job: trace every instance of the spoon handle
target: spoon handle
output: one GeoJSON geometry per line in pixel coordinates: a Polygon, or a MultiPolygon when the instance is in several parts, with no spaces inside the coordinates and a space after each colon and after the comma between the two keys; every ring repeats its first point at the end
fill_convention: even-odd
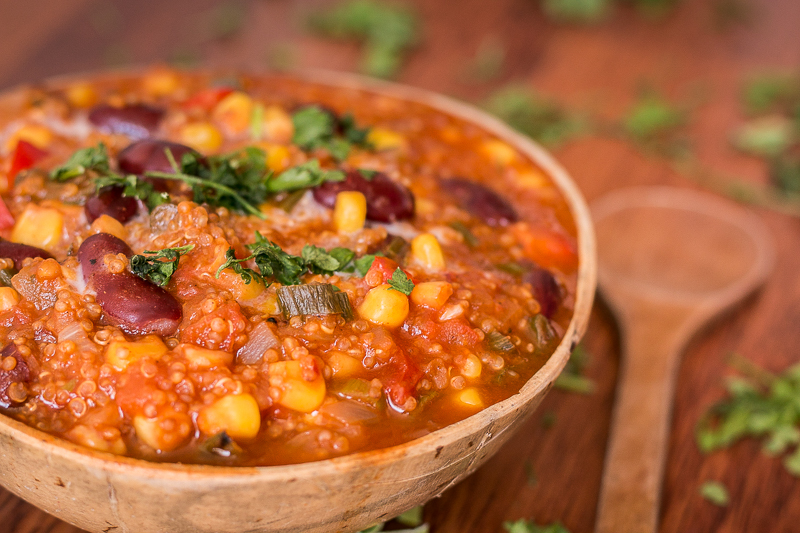
{"type": "Polygon", "coordinates": [[[605,463],[598,509],[596,533],[655,533],[657,529],[663,472],[668,448],[668,438],[676,376],[685,337],[686,309],[669,309],[640,302],[638,309],[622,314],[622,355],[609,443],[605,463]]]}

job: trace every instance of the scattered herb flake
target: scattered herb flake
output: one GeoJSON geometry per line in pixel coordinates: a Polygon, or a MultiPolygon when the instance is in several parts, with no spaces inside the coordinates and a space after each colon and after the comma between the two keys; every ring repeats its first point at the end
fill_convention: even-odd
{"type": "Polygon", "coordinates": [[[397,516],[395,520],[405,526],[412,527],[417,527],[423,524],[423,506],[417,506],[412,508],[397,516]]]}
{"type": "Polygon", "coordinates": [[[56,181],[66,181],[85,174],[89,171],[93,171],[100,174],[108,173],[110,168],[109,163],[109,158],[105,144],[101,142],[97,146],[80,149],[73,153],[71,157],[62,165],[55,168],[50,174],[50,178],[56,181]]]}
{"type": "Polygon", "coordinates": [[[595,383],[590,379],[584,376],[583,373],[589,360],[589,354],[580,343],[572,353],[563,371],[558,377],[554,383],[555,387],[565,391],[583,394],[590,394],[594,392],[595,388],[595,383]]]}
{"type": "Polygon", "coordinates": [[[194,245],[181,246],[183,247],[168,248],[156,251],[145,250],[142,255],[135,255],[131,257],[130,262],[131,271],[138,276],[142,278],[150,281],[162,287],[168,284],[172,276],[177,269],[180,257],[193,249],[194,245]]]}
{"type": "Polygon", "coordinates": [[[354,118],[349,113],[339,118],[331,112],[316,105],[308,105],[293,113],[292,119],[295,131],[292,141],[306,151],[322,148],[327,150],[334,158],[340,161],[346,159],[352,146],[370,147],[367,140],[370,128],[359,128],[356,124],[354,118]]]}
{"type": "Polygon", "coordinates": [[[627,134],[634,140],[646,143],[663,142],[669,137],[675,134],[678,129],[685,123],[686,119],[685,113],[668,102],[659,95],[651,92],[646,92],[633,105],[624,119],[623,126],[627,134]]]}
{"type": "Polygon", "coordinates": [[[538,481],[533,465],[532,461],[529,459],[524,462],[524,469],[526,478],[526,482],[529,487],[533,487],[537,485],[538,481]]]}
{"type": "Polygon", "coordinates": [[[394,272],[391,278],[388,282],[390,286],[390,290],[396,290],[406,295],[410,295],[415,286],[413,282],[402,269],[398,267],[394,272]]]}
{"type": "Polygon", "coordinates": [[[711,503],[718,506],[723,507],[727,506],[729,502],[729,495],[726,487],[722,483],[714,481],[707,481],[701,485],[699,492],[702,497],[711,503]]]}
{"type": "Polygon", "coordinates": [[[734,132],[732,143],[739,150],[759,157],[772,157],[783,153],[791,144],[795,138],[795,127],[791,119],[778,115],[773,115],[754,120],[747,123],[734,132]]]}
{"type": "Polygon", "coordinates": [[[274,193],[286,191],[291,191],[313,187],[329,181],[333,182],[345,180],[345,173],[339,170],[329,170],[321,168],[318,160],[313,159],[298,166],[289,168],[266,182],[267,189],[270,193],[274,193]]]}
{"type": "Polygon", "coordinates": [[[525,519],[521,519],[514,522],[508,521],[503,523],[503,526],[508,533],[571,533],[568,529],[563,526],[559,521],[548,525],[538,525],[534,522],[525,519]]]}
{"type": "Polygon", "coordinates": [[[375,259],[376,255],[371,254],[367,254],[355,260],[354,263],[356,270],[362,277],[366,275],[375,259]]]}
{"type": "Polygon", "coordinates": [[[766,73],[751,78],[745,84],[742,93],[742,100],[747,112],[753,114],[761,114],[772,111],[790,111],[800,100],[800,78],[792,74],[784,73],[766,73]]]}
{"type": "Polygon", "coordinates": [[[551,19],[558,22],[585,23],[596,23],[602,20],[607,14],[611,4],[611,0],[542,0],[542,8],[546,16],[551,19]]]}

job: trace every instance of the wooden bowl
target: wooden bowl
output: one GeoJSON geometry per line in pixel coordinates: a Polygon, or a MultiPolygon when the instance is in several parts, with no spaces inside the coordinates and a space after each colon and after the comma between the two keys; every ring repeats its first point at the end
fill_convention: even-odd
{"type": "Polygon", "coordinates": [[[510,438],[514,430],[536,409],[567,361],[586,328],[596,287],[596,258],[594,234],[587,205],[567,173],[540,146],[481,111],[445,97],[409,87],[336,73],[315,72],[296,75],[302,80],[381,93],[410,101],[420,102],[478,125],[519,149],[551,176],[569,205],[577,227],[579,264],[574,314],[562,341],[544,366],[515,395],[464,420],[407,443],[389,448],[299,465],[260,467],[221,467],[154,463],[93,451],[42,432],[0,415],[0,484],[19,497],[68,522],[94,533],[174,533],[307,532],[353,531],[390,518],[445,491],[478,468],[510,438]]]}

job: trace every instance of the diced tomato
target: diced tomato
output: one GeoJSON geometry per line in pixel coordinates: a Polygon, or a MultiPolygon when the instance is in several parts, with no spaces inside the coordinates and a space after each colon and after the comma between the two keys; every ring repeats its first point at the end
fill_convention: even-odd
{"type": "MultiPolygon", "coordinates": [[[[394,260],[381,256],[376,256],[371,266],[367,272],[364,278],[367,284],[371,287],[375,287],[387,283],[392,277],[399,265],[394,260]]],[[[407,271],[403,270],[407,277],[416,283],[416,282],[407,271]]]]}
{"type": "Polygon", "coordinates": [[[413,396],[416,391],[416,384],[423,374],[402,350],[398,350],[393,353],[389,367],[390,373],[388,377],[384,379],[385,391],[388,397],[393,404],[399,407],[404,406],[409,397],[413,396]]]}
{"type": "Polygon", "coordinates": [[[8,229],[13,227],[15,225],[15,221],[7,206],[1,196],[0,198],[0,230],[8,229]]]}
{"type": "Polygon", "coordinates": [[[180,337],[181,342],[187,342],[199,345],[209,349],[214,349],[230,351],[234,349],[236,340],[241,337],[246,328],[247,322],[237,302],[230,301],[210,313],[203,316],[197,321],[182,330],[180,337]],[[224,320],[225,328],[222,332],[212,330],[212,324],[218,318],[224,320]]]}
{"type": "Polygon", "coordinates": [[[19,172],[30,168],[41,159],[48,155],[48,152],[39,148],[31,143],[23,140],[19,140],[13,153],[11,166],[8,174],[10,179],[13,180],[19,172]]]}
{"type": "Polygon", "coordinates": [[[577,254],[574,244],[564,236],[553,231],[541,228],[532,228],[526,225],[518,225],[514,232],[523,247],[526,256],[539,265],[545,268],[558,268],[565,271],[572,271],[577,268],[577,254]]]}
{"type": "Polygon", "coordinates": [[[196,93],[188,99],[182,104],[185,109],[199,109],[208,112],[212,110],[219,102],[235,90],[229,87],[210,87],[202,90],[196,93]]]}

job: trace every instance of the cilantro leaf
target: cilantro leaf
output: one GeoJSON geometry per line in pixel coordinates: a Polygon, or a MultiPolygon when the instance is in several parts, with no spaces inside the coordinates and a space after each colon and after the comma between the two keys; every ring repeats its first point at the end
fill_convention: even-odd
{"type": "Polygon", "coordinates": [[[156,251],[144,251],[142,255],[133,255],[130,260],[131,271],[138,276],[142,278],[150,281],[162,287],[168,284],[172,276],[177,269],[180,256],[184,255],[193,249],[194,245],[181,246],[183,247],[168,248],[156,251]]]}
{"type": "Polygon", "coordinates": [[[346,159],[350,151],[352,145],[368,147],[367,137],[369,133],[369,128],[358,128],[353,117],[349,113],[340,118],[327,110],[315,105],[309,105],[295,112],[292,118],[295,130],[293,142],[304,150],[308,151],[320,148],[326,149],[334,158],[340,161],[346,159]]]}
{"type": "Polygon", "coordinates": [[[359,273],[362,277],[366,275],[375,259],[376,255],[371,254],[367,254],[355,260],[354,263],[355,268],[359,273]]]}
{"type": "Polygon", "coordinates": [[[97,178],[95,182],[96,190],[99,191],[103,188],[109,186],[119,186],[123,187],[123,196],[132,197],[142,200],[148,207],[151,210],[160,205],[165,203],[169,203],[170,199],[168,193],[155,190],[152,183],[141,179],[137,176],[133,175],[124,176],[118,175],[106,175],[97,178]]]}
{"type": "Polygon", "coordinates": [[[388,281],[391,289],[396,290],[406,295],[410,295],[415,286],[413,282],[402,269],[398,267],[394,272],[392,276],[388,281]]]}
{"type": "Polygon", "coordinates": [[[258,282],[266,285],[263,276],[259,273],[252,269],[242,266],[243,263],[253,258],[253,255],[247,257],[243,259],[236,259],[234,248],[229,248],[226,252],[225,256],[226,260],[218,269],[216,273],[216,278],[220,277],[222,271],[227,268],[230,268],[243,279],[244,283],[249,285],[254,279],[258,282]]]}
{"type": "Polygon", "coordinates": [[[280,174],[272,178],[266,182],[267,190],[271,193],[275,193],[285,191],[291,191],[305,188],[314,187],[328,181],[336,182],[345,180],[345,173],[339,170],[327,170],[321,168],[318,160],[314,159],[300,165],[287,169],[280,174]]]}
{"type": "Polygon", "coordinates": [[[65,181],[86,174],[89,170],[101,173],[105,173],[109,172],[109,158],[106,147],[101,141],[97,146],[84,148],[76,151],[72,155],[64,164],[54,169],[50,174],[50,178],[56,181],[65,181]]]}
{"type": "Polygon", "coordinates": [[[726,487],[722,483],[714,481],[707,481],[700,487],[699,492],[702,497],[711,503],[718,506],[723,507],[727,506],[729,502],[729,495],[726,487]]]}

